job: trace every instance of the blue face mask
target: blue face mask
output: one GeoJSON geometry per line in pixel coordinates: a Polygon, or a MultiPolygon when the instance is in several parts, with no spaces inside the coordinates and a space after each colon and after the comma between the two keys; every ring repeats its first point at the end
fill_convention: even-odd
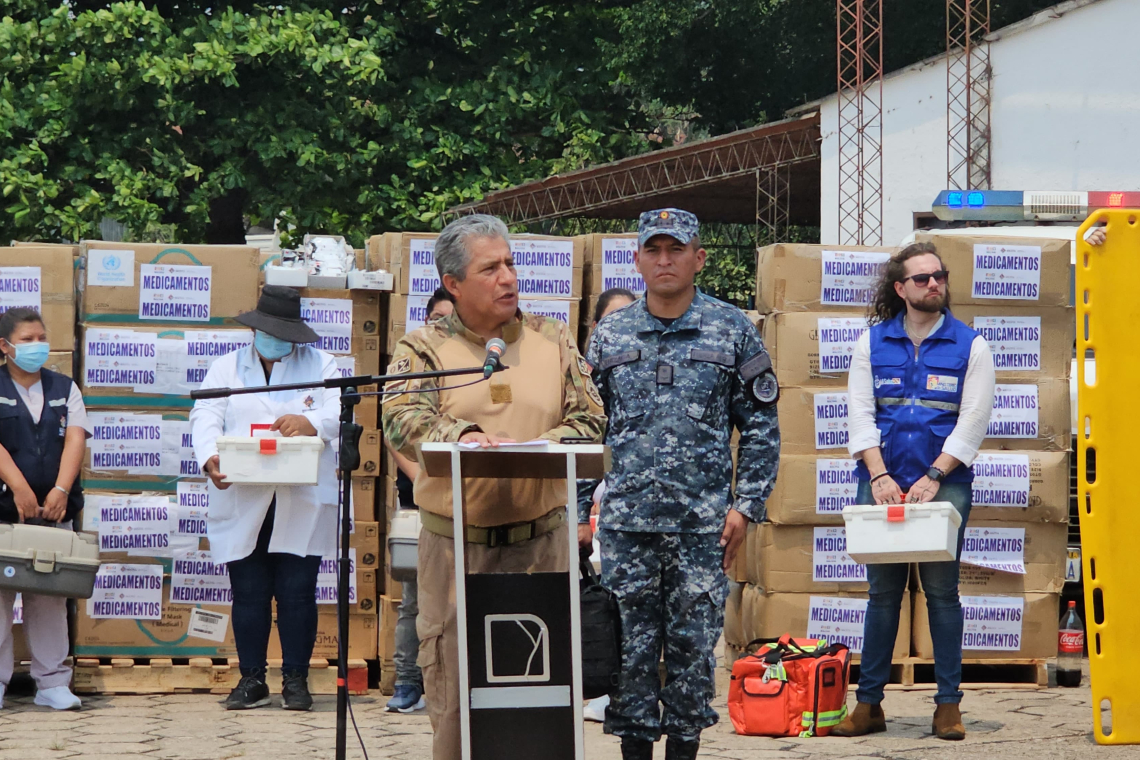
{"type": "Polygon", "coordinates": [[[283,340],[259,330],[255,331],[254,345],[257,352],[265,359],[271,361],[275,361],[285,357],[293,350],[294,344],[290,342],[283,340]]]}
{"type": "Polygon", "coordinates": [[[10,357],[18,367],[26,372],[33,373],[39,371],[48,360],[50,347],[47,342],[35,342],[31,343],[12,344],[15,351],[14,356],[10,357]]]}

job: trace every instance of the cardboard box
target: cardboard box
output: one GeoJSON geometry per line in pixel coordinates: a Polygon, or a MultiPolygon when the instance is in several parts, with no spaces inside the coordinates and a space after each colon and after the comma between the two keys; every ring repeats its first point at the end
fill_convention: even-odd
{"type": "Polygon", "coordinates": [[[832,246],[801,244],[775,244],[759,249],[757,255],[756,308],[762,313],[804,311],[861,311],[870,303],[874,285],[882,271],[882,264],[861,261],[849,262],[853,268],[833,268],[829,276],[835,278],[836,288],[829,288],[826,301],[841,301],[824,305],[823,252],[864,252],[893,253],[898,248],[888,247],[832,246]],[[855,279],[847,275],[853,274],[860,276],[855,279]]]}
{"type": "Polygon", "coordinates": [[[83,242],[83,251],[87,264],[82,307],[83,321],[113,324],[193,324],[204,327],[232,324],[237,314],[255,309],[257,301],[260,254],[257,248],[249,246],[168,245],[94,241],[83,242]],[[143,264],[211,267],[209,320],[168,317],[140,320],[141,268],[143,264]],[[100,255],[99,251],[114,251],[118,253],[103,271],[94,265],[93,259],[100,255]],[[131,284],[110,285],[97,283],[111,281],[120,277],[131,284]]]}
{"type": "Polygon", "coordinates": [[[592,234],[580,237],[584,242],[583,297],[596,300],[597,296],[609,289],[617,287],[624,288],[638,295],[645,292],[645,284],[635,266],[633,256],[637,249],[638,236],[636,232],[626,233],[592,234]]]}
{"type": "MultiPolygon", "coordinates": [[[[982,450],[974,464],[975,475],[974,486],[974,505],[971,510],[970,523],[989,521],[1048,523],[1068,525],[1070,504],[1070,456],[1068,452],[1013,451],[1007,452],[982,450]],[[1001,501],[1007,500],[1000,490],[991,487],[999,482],[986,477],[988,464],[987,459],[994,455],[1011,455],[1028,457],[1029,477],[1029,489],[1027,503],[1023,506],[981,506],[984,500],[1001,501]]],[[[1023,497],[1019,496],[1009,501],[1019,501],[1023,497]]]]}
{"type": "Polygon", "coordinates": [[[388,596],[381,596],[379,602],[379,618],[377,655],[380,660],[394,660],[396,644],[396,628],[398,619],[400,602],[398,598],[394,599],[388,596]]]}
{"type": "Polygon", "coordinates": [[[1011,382],[1018,379],[1035,380],[1046,378],[1069,378],[1072,371],[1073,348],[1075,344],[1076,322],[1075,310],[1071,307],[1011,306],[1004,302],[994,302],[998,305],[952,305],[953,315],[969,326],[981,330],[993,349],[998,383],[1011,382]],[[1040,332],[1035,336],[1021,328],[1020,321],[1026,318],[1040,319],[1040,332]],[[1009,320],[1008,325],[1004,322],[982,324],[980,320],[986,318],[1009,320]],[[1024,350],[1035,346],[1039,349],[1039,357],[1034,357],[1032,351],[1024,350]]]}
{"type": "Polygon", "coordinates": [[[75,353],[69,350],[67,351],[53,351],[49,353],[48,361],[44,366],[48,369],[64,375],[68,377],[74,378],[74,359],[75,353]]]}
{"type": "Polygon", "coordinates": [[[781,387],[781,395],[777,405],[781,438],[781,454],[832,454],[843,459],[848,456],[847,447],[849,428],[845,388],[821,388],[781,387]],[[817,443],[816,417],[818,412],[820,420],[819,438],[817,443]],[[825,397],[841,393],[842,398],[829,399],[825,397]]]}
{"type": "Polygon", "coordinates": [[[730,580],[729,585],[729,594],[727,599],[724,620],[724,637],[726,643],[743,649],[749,643],[744,633],[743,616],[743,594],[746,584],[730,580]]]}
{"type": "Polygon", "coordinates": [[[802,593],[822,595],[845,593],[863,594],[868,588],[865,578],[865,566],[857,565],[844,554],[845,540],[841,528],[831,527],[774,525],[768,522],[749,527],[745,548],[748,555],[747,581],[769,593],[802,593]],[[816,559],[819,559],[818,581],[813,579],[816,559]],[[824,536],[823,532],[833,532],[835,536],[824,536]]]}
{"type": "Polygon", "coordinates": [[[352,498],[354,519],[362,521],[377,521],[376,511],[377,485],[381,481],[377,478],[364,476],[352,477],[352,498]]]}
{"type": "Polygon", "coordinates": [[[0,247],[0,278],[10,279],[5,272],[9,267],[34,268],[31,272],[11,272],[11,285],[5,285],[4,310],[13,306],[37,306],[43,318],[51,351],[74,351],[76,313],[75,304],[74,263],[70,246],[50,246],[22,245],[17,247],[0,247]]]}
{"type": "Polygon", "coordinates": [[[999,381],[995,398],[995,409],[982,447],[988,449],[1024,451],[1028,450],[1066,452],[1072,449],[1072,417],[1070,409],[1070,380],[1057,378],[1025,383],[1006,383],[999,381]],[[1030,390],[1020,393],[1009,389],[1036,386],[1036,400],[1030,390]],[[1030,407],[1036,402],[1036,410],[1030,407]]]}
{"type": "Polygon", "coordinates": [[[772,314],[764,323],[763,338],[765,346],[772,358],[775,371],[781,386],[834,388],[846,391],[851,354],[849,350],[841,355],[829,354],[825,359],[829,366],[821,369],[820,345],[821,329],[825,330],[829,346],[853,348],[858,335],[866,329],[865,313],[857,311],[837,312],[793,312],[772,314]]]}
{"type": "Polygon", "coordinates": [[[351,334],[354,338],[367,336],[378,337],[384,333],[383,326],[387,320],[386,307],[388,302],[387,295],[378,291],[356,290],[327,290],[303,287],[300,291],[302,298],[352,300],[352,313],[351,334]]]}
{"type": "MultiPolygon", "coordinates": [[[[821,608],[822,598],[867,600],[866,594],[844,592],[831,594],[783,593],[766,593],[758,587],[745,585],[742,596],[742,629],[744,646],[756,638],[777,638],[786,633],[799,638],[808,637],[809,628],[827,641],[847,644],[852,650],[862,650],[863,640],[861,618],[853,616],[844,616],[845,623],[819,620],[813,626],[810,620],[813,600],[815,596],[817,616],[821,608]]],[[[904,593],[898,630],[893,653],[895,659],[910,656],[911,593],[904,593]]],[[[858,661],[859,653],[852,651],[853,660],[858,661]]]]}
{"type": "Polygon", "coordinates": [[[1009,238],[1005,240],[986,236],[946,235],[920,232],[915,234],[915,242],[933,242],[949,274],[951,305],[1003,305],[1028,307],[1053,306],[1071,306],[1072,253],[1070,240],[1038,238],[1009,238]]]}
{"type": "MultiPolygon", "coordinates": [[[[1020,614],[1020,627],[1013,621],[1000,621],[996,624],[973,621],[967,616],[965,638],[971,635],[971,641],[981,641],[988,636],[991,646],[1003,646],[1003,649],[980,649],[973,645],[963,646],[963,658],[968,660],[1033,659],[1044,659],[1057,657],[1057,633],[1059,621],[1059,594],[1030,593],[1020,596],[1005,595],[1005,599],[1023,599],[1023,608],[1020,614]],[[984,623],[987,630],[969,631],[971,627],[981,628],[984,623]]],[[[925,594],[919,593],[915,596],[912,632],[915,656],[925,659],[933,659],[933,650],[925,594]]],[[[963,612],[969,616],[973,614],[968,606],[963,612]]],[[[990,595],[1001,600],[1001,595],[990,595]]]]}
{"type": "MultiPolygon", "coordinates": [[[[1068,526],[1062,524],[993,522],[974,521],[971,516],[968,528],[1006,528],[1025,529],[1023,552],[1026,574],[1010,573],[961,562],[959,576],[960,594],[981,596],[1038,593],[1060,594],[1064,588],[1068,539],[1068,526]]],[[[921,574],[918,574],[918,587],[922,589],[921,574]]]]}
{"type": "Polygon", "coordinates": [[[843,525],[842,506],[854,502],[857,486],[852,460],[844,452],[839,455],[781,454],[778,474],[774,488],[766,504],[768,521],[781,525],[843,525]],[[820,478],[825,482],[819,488],[823,501],[819,504],[823,512],[817,511],[817,482],[820,478]],[[829,467],[818,464],[822,460],[838,460],[848,464],[829,467]]]}
{"type": "Polygon", "coordinates": [[[377,477],[382,473],[382,464],[385,451],[382,441],[382,432],[378,429],[365,429],[362,434],[358,446],[361,458],[361,464],[357,472],[364,476],[377,477]]]}
{"type": "MultiPolygon", "coordinates": [[[[99,441],[104,432],[95,427],[98,422],[97,415],[115,413],[124,415],[145,414],[144,426],[152,427],[157,423],[160,435],[178,436],[180,444],[188,443],[189,429],[187,411],[172,411],[164,412],[123,408],[89,410],[92,421],[94,437],[88,439],[81,474],[83,488],[126,493],[150,491],[171,493],[175,491],[179,479],[203,480],[202,475],[192,449],[187,446],[179,446],[179,460],[171,466],[170,474],[131,474],[128,461],[115,463],[112,467],[93,463],[91,445],[99,441]],[[162,423],[182,423],[172,425],[162,423]]],[[[161,442],[151,451],[157,451],[161,455],[162,447],[161,442]]],[[[162,462],[160,466],[166,467],[167,463],[162,462]]],[[[139,463],[150,465],[149,461],[139,463]]]]}
{"type": "MultiPolygon", "coordinates": [[[[374,612],[349,615],[349,636],[348,659],[376,659],[378,618],[374,612]]],[[[327,611],[322,610],[318,616],[317,636],[312,657],[331,659],[338,659],[338,624],[335,610],[327,611]]],[[[276,618],[270,634],[268,649],[268,659],[278,659],[282,657],[276,618]]]]}

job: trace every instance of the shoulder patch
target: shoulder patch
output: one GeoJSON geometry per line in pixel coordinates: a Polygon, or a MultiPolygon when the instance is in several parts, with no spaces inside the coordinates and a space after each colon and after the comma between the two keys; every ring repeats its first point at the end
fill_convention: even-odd
{"type": "Polygon", "coordinates": [[[580,374],[586,377],[590,377],[592,374],[592,368],[582,355],[578,353],[577,358],[577,364],[580,374]]]}
{"type": "Polygon", "coordinates": [[[596,386],[588,374],[583,378],[588,397],[599,407],[604,407],[604,403],[596,386]]]}
{"type": "Polygon", "coordinates": [[[740,374],[743,381],[747,383],[757,377],[761,374],[772,369],[772,365],[770,357],[766,351],[762,350],[745,361],[740,367],[740,374]]]}
{"type": "Polygon", "coordinates": [[[387,367],[386,374],[405,374],[410,372],[411,368],[411,358],[406,356],[399,358],[399,359],[387,367]]]}

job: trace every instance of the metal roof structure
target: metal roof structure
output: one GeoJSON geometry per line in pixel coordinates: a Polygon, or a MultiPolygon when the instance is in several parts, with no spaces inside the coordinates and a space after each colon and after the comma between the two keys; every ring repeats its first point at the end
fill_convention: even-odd
{"type": "Polygon", "coordinates": [[[819,225],[820,165],[820,119],[817,112],[668,148],[488,193],[482,200],[449,209],[448,217],[481,212],[498,216],[512,226],[570,217],[605,219],[635,219],[642,211],[671,206],[692,210],[702,221],[771,226],[791,224],[819,225]]]}

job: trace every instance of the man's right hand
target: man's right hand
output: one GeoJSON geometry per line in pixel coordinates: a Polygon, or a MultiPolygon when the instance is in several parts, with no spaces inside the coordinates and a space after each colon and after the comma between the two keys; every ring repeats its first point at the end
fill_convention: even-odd
{"type": "Polygon", "coordinates": [[[40,517],[40,506],[32,489],[26,485],[21,489],[15,490],[13,494],[15,503],[21,522],[40,517]]]}
{"type": "Polygon", "coordinates": [[[502,443],[515,443],[516,441],[510,438],[500,437],[491,434],[475,431],[463,434],[458,442],[463,443],[478,443],[481,448],[497,447],[502,443]]]}
{"type": "Polygon", "coordinates": [[[232,484],[224,481],[225,475],[219,472],[219,455],[214,455],[208,459],[203,469],[217,489],[222,490],[228,489],[232,484]]]}
{"type": "Polygon", "coordinates": [[[903,495],[900,488],[890,475],[886,475],[872,483],[872,493],[875,504],[899,504],[903,503],[903,495]]]}

